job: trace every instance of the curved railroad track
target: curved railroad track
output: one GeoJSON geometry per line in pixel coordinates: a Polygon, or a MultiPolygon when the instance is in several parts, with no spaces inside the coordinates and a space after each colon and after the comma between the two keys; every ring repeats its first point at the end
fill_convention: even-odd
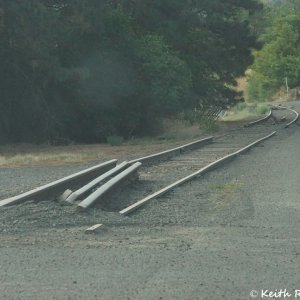
{"type": "Polygon", "coordinates": [[[138,183],[128,187],[120,193],[116,194],[102,203],[102,208],[109,211],[115,211],[119,210],[121,214],[126,215],[134,211],[131,207],[136,208],[142,206],[134,203],[142,202],[144,205],[149,200],[156,198],[165,193],[164,189],[168,192],[177,186],[191,179],[204,173],[207,167],[224,158],[224,161],[230,160],[234,155],[230,155],[237,153],[242,149],[253,143],[262,141],[266,138],[272,137],[279,130],[283,130],[286,125],[279,121],[284,115],[289,126],[297,121],[298,117],[298,112],[289,110],[293,112],[287,116],[285,110],[276,110],[266,118],[249,126],[244,128],[234,129],[228,133],[219,137],[215,137],[213,143],[194,151],[189,152],[172,158],[164,162],[143,168],[139,171],[140,179],[138,183]],[[198,173],[196,173],[204,168],[204,170],[198,173]],[[174,184],[179,181],[179,184],[174,184]]]}

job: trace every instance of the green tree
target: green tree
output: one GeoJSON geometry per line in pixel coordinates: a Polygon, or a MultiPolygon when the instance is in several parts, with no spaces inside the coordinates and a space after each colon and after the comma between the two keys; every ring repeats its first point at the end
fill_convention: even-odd
{"type": "Polygon", "coordinates": [[[171,0],[132,1],[126,0],[20,0],[10,1],[0,0],[0,45],[1,79],[0,84],[2,95],[0,102],[0,141],[5,142],[35,141],[40,142],[68,139],[83,142],[94,142],[103,141],[110,135],[128,136],[149,133],[162,118],[176,116],[179,112],[197,109],[204,114],[212,114],[238,100],[240,96],[232,90],[236,77],[242,74],[247,66],[252,63],[251,50],[257,46],[256,40],[249,30],[249,17],[261,7],[256,0],[195,0],[191,1],[171,0]]]}
{"type": "Polygon", "coordinates": [[[249,79],[249,96],[251,100],[258,100],[262,101],[269,100],[271,96],[283,86],[284,86],[286,77],[288,78],[288,81],[291,88],[299,86],[300,82],[300,16],[298,15],[292,14],[287,16],[277,18],[261,38],[264,44],[263,48],[259,51],[254,52],[255,62],[252,67],[252,72],[249,79]]]}
{"type": "Polygon", "coordinates": [[[169,45],[178,51],[180,58],[186,62],[191,72],[193,85],[190,92],[190,106],[203,108],[214,106],[225,107],[235,101],[237,96],[229,86],[234,85],[236,77],[242,75],[246,67],[253,62],[251,55],[251,49],[258,47],[255,37],[249,32],[249,16],[262,7],[257,1],[243,1],[199,0],[195,1],[167,0],[147,0],[138,2],[126,1],[128,11],[142,28],[152,32],[156,32],[164,36],[169,45]]]}
{"type": "Polygon", "coordinates": [[[78,6],[73,3],[65,7],[61,11],[62,33],[58,48],[59,55],[62,66],[62,74],[61,79],[65,88],[67,101],[71,104],[67,111],[72,111],[68,127],[79,127],[78,120],[82,120],[79,128],[73,132],[77,135],[71,137],[78,140],[84,137],[85,141],[100,140],[111,134],[121,134],[126,137],[135,134],[146,133],[158,120],[162,116],[174,115],[180,111],[189,91],[191,84],[191,77],[188,68],[177,52],[167,45],[162,36],[157,34],[147,34],[124,10],[120,5],[112,6],[97,2],[91,8],[82,1],[78,6]]]}
{"type": "Polygon", "coordinates": [[[51,104],[46,96],[48,90],[52,84],[57,61],[54,56],[55,46],[53,35],[50,29],[53,24],[54,17],[39,1],[35,0],[23,1],[18,0],[14,1],[1,1],[0,4],[0,59],[1,63],[0,74],[0,87],[1,91],[0,112],[0,135],[3,140],[18,142],[23,141],[36,141],[43,138],[44,133],[49,130],[56,121],[50,110],[51,104]]]}

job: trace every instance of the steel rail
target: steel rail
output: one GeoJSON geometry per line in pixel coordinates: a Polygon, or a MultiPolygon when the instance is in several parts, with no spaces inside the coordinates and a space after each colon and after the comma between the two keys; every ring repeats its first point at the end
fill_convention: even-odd
{"type": "Polygon", "coordinates": [[[111,189],[117,186],[118,184],[134,174],[142,164],[139,162],[137,162],[131,166],[120,173],[107,182],[95,191],[77,205],[78,209],[82,210],[86,209],[91,206],[97,201],[106,193],[111,189]]]}
{"type": "Polygon", "coordinates": [[[270,109],[270,112],[265,116],[264,117],[254,121],[248,123],[243,126],[245,127],[250,127],[264,122],[268,120],[272,115],[272,109],[270,109]]]}
{"type": "Polygon", "coordinates": [[[167,150],[157,153],[139,158],[130,161],[129,163],[132,164],[138,162],[142,162],[143,164],[147,164],[157,160],[167,159],[172,157],[176,155],[180,155],[183,152],[188,150],[197,149],[203,146],[213,142],[213,136],[212,136],[205,138],[180,146],[167,150]]]}
{"type": "Polygon", "coordinates": [[[51,192],[60,193],[68,186],[65,186],[78,181],[96,174],[99,175],[116,166],[117,158],[112,160],[108,161],[89,168],[83,170],[47,184],[41,186],[21,194],[0,201],[0,207],[17,204],[25,201],[30,199],[34,199],[38,196],[44,194],[46,195],[51,192]]]}
{"type": "Polygon", "coordinates": [[[294,119],[287,124],[286,123],[285,128],[287,128],[291,125],[295,123],[298,119],[299,117],[299,113],[295,110],[292,109],[285,106],[273,105],[273,107],[279,110],[287,110],[294,113],[297,116],[294,119]]]}
{"type": "Polygon", "coordinates": [[[291,121],[287,124],[286,123],[285,128],[287,128],[291,125],[295,123],[298,119],[299,117],[299,113],[296,111],[287,107],[283,107],[283,108],[296,114],[296,117],[291,121]]]}
{"type": "Polygon", "coordinates": [[[73,192],[68,194],[68,196],[64,200],[71,204],[73,204],[78,198],[86,193],[98,185],[104,180],[122,171],[126,168],[128,167],[129,163],[125,161],[118,165],[114,168],[101,175],[85,185],[73,192]]]}
{"type": "Polygon", "coordinates": [[[241,149],[230,154],[211,163],[197,171],[171,184],[156,192],[125,208],[118,212],[122,215],[127,215],[138,209],[140,207],[144,205],[148,202],[164,194],[178,186],[183,184],[191,180],[197,176],[203,175],[209,171],[218,167],[226,162],[231,160],[240,154],[245,152],[265,140],[270,138],[276,134],[276,130],[270,134],[253,142],[245,147],[241,148],[241,149]]]}
{"type": "MultiPolygon", "coordinates": [[[[30,199],[36,199],[36,197],[53,192],[63,192],[62,187],[66,188],[66,184],[71,184],[87,177],[94,178],[91,176],[97,175],[98,176],[110,170],[116,166],[117,160],[112,160],[102,164],[86,169],[74,174],[72,174],[63,178],[44,185],[16,196],[11,197],[0,201],[0,207],[20,203],[30,199]]],[[[148,163],[157,160],[167,159],[173,156],[178,155],[185,151],[200,148],[200,147],[213,142],[214,136],[212,136],[202,139],[180,146],[164,151],[129,161],[129,165],[133,165],[138,162],[148,163]]],[[[296,117],[284,126],[287,128],[298,120],[299,116],[298,112],[285,106],[274,106],[275,108],[288,110],[295,113],[296,117]]],[[[261,119],[249,123],[247,127],[257,124],[266,120],[272,116],[272,109],[267,116],[261,119]]],[[[72,197],[71,191],[69,192],[68,197],[72,197]]],[[[92,185],[97,178],[90,183],[92,185]]],[[[228,156],[230,157],[236,153],[234,153],[228,156]]],[[[203,168],[207,170],[209,166],[203,168]]],[[[82,191],[86,189],[83,186],[82,191]]],[[[87,184],[88,188],[91,185],[87,184]]],[[[72,198],[68,199],[72,201],[72,198]]]]}

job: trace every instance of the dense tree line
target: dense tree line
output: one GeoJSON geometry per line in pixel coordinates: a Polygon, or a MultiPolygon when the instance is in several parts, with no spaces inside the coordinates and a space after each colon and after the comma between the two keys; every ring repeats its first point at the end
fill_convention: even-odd
{"type": "Polygon", "coordinates": [[[259,45],[249,29],[249,17],[262,8],[260,4],[254,0],[90,0],[0,0],[0,91],[0,142],[50,142],[65,139],[81,142],[99,142],[111,135],[129,136],[149,133],[161,118],[175,116],[180,112],[188,112],[195,109],[203,114],[215,112],[239,100],[241,96],[234,92],[235,78],[243,74],[248,65],[252,63],[251,50],[259,45]]]}
{"type": "Polygon", "coordinates": [[[300,87],[300,1],[296,0],[288,0],[284,1],[278,0],[271,2],[265,7],[260,16],[256,16],[254,24],[260,36],[260,40],[263,45],[262,49],[258,51],[254,51],[255,62],[251,68],[251,73],[249,77],[249,86],[248,91],[250,100],[255,101],[267,101],[271,99],[273,95],[281,89],[285,89],[287,84],[289,88],[300,87]]]}

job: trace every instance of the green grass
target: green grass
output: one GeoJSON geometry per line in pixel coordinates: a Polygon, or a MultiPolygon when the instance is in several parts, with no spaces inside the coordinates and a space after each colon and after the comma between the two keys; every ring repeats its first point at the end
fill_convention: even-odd
{"type": "Polygon", "coordinates": [[[223,118],[221,120],[226,122],[227,121],[237,121],[248,120],[261,117],[267,114],[270,110],[270,108],[265,104],[251,104],[239,103],[228,111],[227,111],[223,118]]]}
{"type": "Polygon", "coordinates": [[[250,111],[245,110],[232,114],[226,114],[222,119],[222,121],[238,121],[251,119],[257,116],[257,114],[253,113],[248,112],[250,111]]]}

